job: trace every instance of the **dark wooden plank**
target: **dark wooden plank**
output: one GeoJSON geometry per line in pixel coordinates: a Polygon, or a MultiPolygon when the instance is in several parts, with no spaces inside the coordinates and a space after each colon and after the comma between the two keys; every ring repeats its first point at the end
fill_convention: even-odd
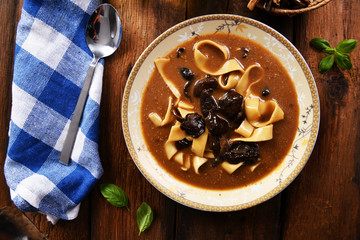
{"type": "Polygon", "coordinates": [[[279,195],[272,199],[257,206],[247,209],[234,212],[226,212],[222,213],[210,212],[204,212],[179,205],[177,213],[177,224],[176,239],[188,239],[191,235],[191,239],[279,239],[280,227],[279,223],[280,219],[280,208],[281,196],[279,195]]]}
{"type": "Polygon", "coordinates": [[[321,126],[316,146],[310,159],[303,171],[293,184],[288,189],[286,219],[283,233],[284,239],[360,239],[360,199],[359,195],[360,179],[359,151],[360,137],[360,128],[359,75],[360,53],[359,46],[351,55],[354,69],[345,71],[334,68],[325,74],[320,74],[317,69],[318,63],[326,54],[317,52],[309,46],[309,41],[315,37],[321,37],[329,40],[333,46],[346,38],[359,38],[360,26],[360,1],[333,1],[324,7],[304,15],[299,19],[298,30],[296,34],[296,45],[304,56],[312,70],[318,87],[321,105],[321,126]]]}
{"type": "MultiPolygon", "coordinates": [[[[0,161],[1,165],[0,170],[2,173],[7,149],[8,139],[8,127],[10,118],[11,102],[11,89],[14,57],[15,45],[16,27],[21,13],[22,1],[18,0],[13,1],[0,1],[0,32],[1,30],[0,43],[1,48],[0,55],[0,100],[1,104],[0,109],[0,130],[0,161]]],[[[67,222],[63,221],[59,221],[57,225],[53,226],[50,222],[47,221],[44,215],[37,213],[27,213],[26,215],[44,235],[51,239],[89,239],[90,235],[89,213],[89,201],[86,199],[82,206],[79,216],[76,220],[67,222]],[[73,234],[77,231],[77,235],[73,234]]],[[[6,184],[3,174],[0,174],[0,207],[13,205],[10,199],[9,189],[6,184]]]]}
{"type": "Polygon", "coordinates": [[[11,201],[10,199],[9,188],[7,187],[3,172],[4,163],[6,155],[8,143],[8,134],[11,106],[11,85],[13,72],[13,68],[15,45],[16,25],[19,18],[20,1],[0,1],[0,29],[2,34],[0,36],[0,44],[1,48],[0,55],[0,103],[1,101],[0,110],[0,172],[1,170],[0,179],[0,208],[4,205],[9,205],[11,201]]]}
{"type": "Polygon", "coordinates": [[[71,221],[60,220],[54,225],[47,221],[45,215],[38,213],[26,213],[26,216],[30,219],[43,235],[44,235],[49,239],[79,239],[83,240],[90,239],[90,202],[88,196],[81,204],[80,210],[79,214],[77,218],[71,221]]]}
{"type": "Polygon", "coordinates": [[[99,186],[95,187],[92,196],[92,239],[138,239],[138,230],[136,219],[136,210],[144,200],[153,208],[155,214],[153,223],[150,228],[140,235],[140,239],[172,239],[174,234],[175,218],[175,209],[176,203],[166,197],[153,187],[141,174],[129,156],[123,136],[121,125],[121,106],[124,87],[129,73],[135,62],[142,52],[157,36],[170,27],[185,19],[185,2],[173,0],[149,1],[135,1],[127,0],[121,1],[108,1],[118,9],[123,25],[123,35],[119,50],[112,56],[106,59],[101,107],[99,144],[100,154],[104,169],[104,174],[100,183],[113,183],[124,189],[128,193],[130,211],[112,206],[100,195],[99,186]]]}

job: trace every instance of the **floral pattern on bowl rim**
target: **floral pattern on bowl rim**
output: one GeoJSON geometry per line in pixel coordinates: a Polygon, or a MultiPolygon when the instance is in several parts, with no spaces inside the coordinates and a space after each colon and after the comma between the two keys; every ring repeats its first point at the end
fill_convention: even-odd
{"type": "Polygon", "coordinates": [[[315,82],[309,67],[299,52],[286,38],[270,27],[257,21],[242,16],[223,14],[217,14],[198,17],[187,20],[174,26],[163,33],[150,44],[141,55],[134,66],[125,87],[122,108],[122,123],[125,140],[132,158],[140,171],[149,182],[165,195],[178,202],[193,208],[209,211],[233,211],[247,208],[261,203],[273,197],[289,185],[296,177],[304,167],[314,147],[318,132],[320,120],[320,106],[318,94],[315,82]],[[141,97],[149,78],[155,67],[154,58],[164,56],[182,42],[199,35],[213,33],[219,31],[236,34],[253,40],[261,44],[275,54],[287,70],[295,84],[300,110],[298,131],[289,153],[282,163],[266,177],[248,186],[229,190],[208,190],[189,185],[174,178],[159,165],[148,150],[142,136],[142,131],[139,125],[140,117],[141,97]]]}

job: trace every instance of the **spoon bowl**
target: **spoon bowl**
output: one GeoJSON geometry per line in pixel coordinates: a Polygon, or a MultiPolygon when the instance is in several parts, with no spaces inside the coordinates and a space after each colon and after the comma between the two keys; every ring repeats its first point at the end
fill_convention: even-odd
{"type": "Polygon", "coordinates": [[[85,37],[88,46],[93,55],[93,59],[90,65],[73,114],[60,157],[60,162],[67,165],[69,162],[75,140],[79,127],[80,121],[88,94],[96,65],[100,59],[109,56],[114,53],[120,44],[122,33],[122,27],[119,15],[115,8],[109,4],[100,4],[90,17],[86,27],[86,33],[85,37]]]}
{"type": "Polygon", "coordinates": [[[101,58],[109,56],[115,52],[119,45],[121,40],[122,30],[121,21],[119,16],[116,10],[112,5],[108,4],[102,4],[97,8],[91,16],[88,22],[86,30],[86,41],[88,46],[90,50],[96,57],[101,58]]]}

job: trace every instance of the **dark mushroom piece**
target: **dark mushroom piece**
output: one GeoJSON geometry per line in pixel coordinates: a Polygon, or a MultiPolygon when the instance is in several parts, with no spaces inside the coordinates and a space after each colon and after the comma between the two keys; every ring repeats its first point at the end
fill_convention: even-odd
{"type": "Polygon", "coordinates": [[[206,125],[208,129],[211,134],[216,136],[220,136],[225,133],[229,130],[229,125],[228,121],[217,114],[213,113],[213,111],[209,111],[209,112],[206,118],[205,119],[206,125]]]}
{"type": "Polygon", "coordinates": [[[238,114],[242,109],[243,96],[238,93],[234,90],[229,90],[222,96],[218,99],[219,111],[225,116],[229,118],[232,118],[238,114]]]}
{"type": "Polygon", "coordinates": [[[190,146],[191,146],[192,142],[192,141],[189,140],[185,138],[181,140],[175,142],[175,146],[179,151],[184,149],[190,146]]]}
{"type": "Polygon", "coordinates": [[[215,98],[212,95],[213,91],[212,89],[208,89],[203,91],[202,92],[200,98],[200,110],[204,117],[207,117],[210,110],[211,111],[215,111],[218,109],[218,105],[215,98]]]}
{"type": "Polygon", "coordinates": [[[192,80],[193,79],[195,75],[190,69],[183,67],[184,68],[180,68],[179,71],[179,72],[184,79],[188,81],[192,80]]]}
{"type": "Polygon", "coordinates": [[[246,117],[244,109],[242,108],[243,109],[239,112],[237,114],[235,117],[233,117],[229,123],[230,123],[230,129],[234,129],[233,130],[238,128],[244,120],[246,117]]]}
{"type": "Polygon", "coordinates": [[[193,91],[193,95],[196,97],[200,97],[202,91],[209,89],[215,90],[218,86],[218,82],[217,78],[213,77],[206,77],[208,78],[201,79],[196,81],[194,85],[193,91]]]}
{"type": "Polygon", "coordinates": [[[259,157],[260,157],[259,152],[259,145],[256,143],[239,142],[241,141],[237,142],[234,142],[230,143],[230,148],[229,150],[224,152],[222,155],[223,160],[224,160],[232,164],[236,164],[238,163],[243,162],[247,164],[251,164],[256,163],[259,157]]]}
{"type": "Polygon", "coordinates": [[[201,134],[205,132],[205,120],[199,114],[195,113],[188,113],[185,118],[179,127],[183,130],[190,136],[194,138],[198,138],[201,134]]]}

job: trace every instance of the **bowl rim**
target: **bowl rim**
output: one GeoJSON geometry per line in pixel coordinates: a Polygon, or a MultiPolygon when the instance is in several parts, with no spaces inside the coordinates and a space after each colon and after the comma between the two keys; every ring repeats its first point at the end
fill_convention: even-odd
{"type": "Polygon", "coordinates": [[[256,20],[246,17],[233,14],[209,14],[188,19],[179,23],[168,29],[158,36],[155,40],[151,42],[141,54],[134,65],[126,83],[123,94],[121,114],[122,122],[122,127],[126,145],[133,161],[143,176],[158,190],[163,194],[173,200],[179,203],[192,208],[205,211],[220,212],[225,212],[241,210],[260,204],[274,197],[286,188],[299,174],[307,163],[314,148],[318,135],[320,123],[320,101],[315,80],[308,65],[303,57],[294,45],[285,37],[274,29],[267,25],[256,20]],[[138,157],[131,140],[128,122],[128,103],[131,89],[137,74],[144,61],[151,52],[157,46],[166,38],[178,30],[196,23],[212,20],[231,20],[240,21],[261,29],[275,38],[283,44],[295,58],[304,73],[310,89],[314,108],[313,124],[311,130],[309,141],[304,153],[296,167],[286,179],[266,194],[261,197],[250,202],[229,206],[216,206],[199,203],[183,198],[170,190],[164,187],[146,172],[139,163],[138,157]]]}

